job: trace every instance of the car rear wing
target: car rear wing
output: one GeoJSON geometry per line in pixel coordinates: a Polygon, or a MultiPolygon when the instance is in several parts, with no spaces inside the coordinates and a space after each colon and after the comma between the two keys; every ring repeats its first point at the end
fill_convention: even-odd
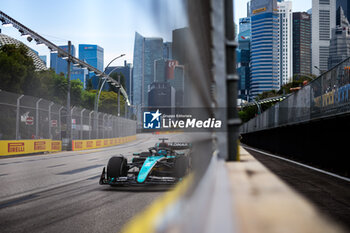
{"type": "Polygon", "coordinates": [[[173,142],[168,144],[171,149],[174,150],[184,150],[192,148],[192,144],[191,143],[179,142],[173,142]]]}

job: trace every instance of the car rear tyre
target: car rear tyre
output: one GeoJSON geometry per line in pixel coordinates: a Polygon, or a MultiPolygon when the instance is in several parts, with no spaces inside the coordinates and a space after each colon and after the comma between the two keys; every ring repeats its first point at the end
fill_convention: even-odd
{"type": "Polygon", "coordinates": [[[107,177],[112,178],[116,178],[122,176],[127,176],[127,160],[123,157],[113,157],[109,159],[107,167],[107,177]]]}

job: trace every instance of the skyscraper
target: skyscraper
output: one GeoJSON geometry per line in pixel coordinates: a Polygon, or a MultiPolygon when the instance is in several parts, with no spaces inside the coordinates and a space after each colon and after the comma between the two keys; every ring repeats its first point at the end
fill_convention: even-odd
{"type": "Polygon", "coordinates": [[[104,50],[100,46],[91,44],[80,44],[79,47],[79,59],[83,60],[84,61],[90,65],[96,68],[101,71],[103,71],[103,66],[104,60],[103,55],[104,57],[104,50]]]}
{"type": "Polygon", "coordinates": [[[251,3],[251,81],[250,85],[251,93],[253,97],[265,91],[275,90],[279,90],[279,68],[278,45],[279,44],[278,37],[278,25],[277,0],[252,0],[251,3]]]}
{"type": "Polygon", "coordinates": [[[344,14],[348,21],[350,22],[350,4],[349,0],[336,0],[336,9],[337,11],[339,7],[343,7],[342,8],[344,12],[344,14]]]}
{"type": "Polygon", "coordinates": [[[249,30],[250,30],[251,24],[251,22],[250,17],[246,17],[244,18],[240,18],[239,21],[239,33],[249,30]]]}
{"type": "MultiPolygon", "coordinates": [[[[66,77],[67,73],[67,60],[63,59],[60,57],[58,57],[58,53],[51,53],[50,56],[50,68],[54,70],[58,74],[63,73],[66,77]]],[[[73,44],[71,47],[71,55],[74,56],[75,56],[75,48],[73,44]]],[[[68,45],[63,45],[65,46],[58,46],[62,49],[67,52],[68,52],[68,45]]]]}
{"type": "Polygon", "coordinates": [[[166,59],[172,59],[172,42],[164,42],[163,45],[163,58],[166,59]]]}
{"type": "Polygon", "coordinates": [[[80,80],[82,82],[84,90],[86,87],[86,83],[88,76],[89,78],[88,74],[88,70],[86,69],[75,67],[73,66],[71,73],[71,80],[80,80]]]}
{"type": "MultiPolygon", "coordinates": [[[[105,70],[104,69],[104,50],[100,46],[91,44],[80,44],[79,47],[79,59],[83,60],[84,61],[90,65],[96,68],[101,71],[105,70]]],[[[98,85],[98,80],[99,78],[95,76],[93,72],[89,72],[89,78],[92,78],[92,85],[94,89],[96,89],[98,85]]]]}
{"type": "Polygon", "coordinates": [[[45,55],[41,55],[39,56],[41,60],[45,63],[46,66],[47,64],[47,56],[45,55]]]}
{"type": "Polygon", "coordinates": [[[135,105],[148,106],[148,90],[150,85],[154,80],[154,61],[163,58],[163,38],[147,38],[143,36],[136,32],[135,35],[134,49],[133,66],[134,64],[133,73],[133,104],[135,105]]]}
{"type": "Polygon", "coordinates": [[[129,99],[132,98],[132,64],[126,62],[128,61],[124,60],[124,65],[122,66],[109,66],[105,71],[106,74],[110,74],[110,72],[113,71],[111,74],[116,73],[120,73],[124,76],[125,80],[125,91],[127,92],[129,99]]]}
{"type": "Polygon", "coordinates": [[[172,49],[173,59],[177,60],[181,65],[185,65],[187,62],[188,54],[188,49],[190,38],[190,32],[189,28],[179,28],[181,29],[177,29],[173,30],[172,35],[173,44],[172,45],[172,49]]]}
{"type": "Polygon", "coordinates": [[[336,28],[332,29],[332,37],[330,42],[329,53],[328,67],[329,69],[333,67],[345,59],[349,57],[350,57],[350,27],[349,22],[345,15],[343,10],[341,6],[337,10],[337,24],[336,28]]]}
{"type": "Polygon", "coordinates": [[[335,17],[336,0],[312,0],[312,73],[317,75],[320,74],[319,69],[325,72],[328,68],[329,49],[331,34],[331,29],[335,27],[336,15],[335,17]]]}
{"type": "Polygon", "coordinates": [[[242,99],[248,100],[250,85],[250,77],[251,79],[250,70],[250,56],[251,30],[249,29],[238,34],[238,39],[237,60],[237,72],[240,78],[238,85],[238,97],[242,99]]]}
{"type": "Polygon", "coordinates": [[[292,37],[293,37],[292,30],[292,1],[286,1],[282,0],[277,3],[279,19],[279,28],[278,32],[279,36],[279,47],[278,51],[279,57],[279,65],[280,87],[292,81],[293,71],[293,57],[292,46],[293,42],[292,37]]]}
{"type": "Polygon", "coordinates": [[[308,13],[304,12],[294,12],[293,15],[293,74],[311,74],[311,17],[308,13]]]}

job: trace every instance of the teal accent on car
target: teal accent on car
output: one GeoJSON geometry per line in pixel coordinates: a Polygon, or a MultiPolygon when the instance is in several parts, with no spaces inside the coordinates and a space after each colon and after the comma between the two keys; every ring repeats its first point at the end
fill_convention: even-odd
{"type": "Polygon", "coordinates": [[[149,156],[144,162],[142,168],[141,168],[137,178],[137,182],[139,183],[143,183],[146,179],[148,175],[156,163],[160,160],[166,156],[149,156]]]}

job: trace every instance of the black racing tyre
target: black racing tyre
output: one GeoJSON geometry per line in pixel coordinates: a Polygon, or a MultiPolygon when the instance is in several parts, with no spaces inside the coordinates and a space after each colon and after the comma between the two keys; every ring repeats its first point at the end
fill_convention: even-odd
{"type": "Polygon", "coordinates": [[[187,172],[188,168],[188,161],[187,157],[183,156],[176,158],[175,162],[174,171],[174,176],[178,178],[181,178],[185,176],[187,172]]]}
{"type": "Polygon", "coordinates": [[[127,160],[123,157],[119,156],[115,156],[115,157],[110,158],[107,165],[107,177],[112,178],[116,178],[122,176],[127,176],[127,160]]]}

